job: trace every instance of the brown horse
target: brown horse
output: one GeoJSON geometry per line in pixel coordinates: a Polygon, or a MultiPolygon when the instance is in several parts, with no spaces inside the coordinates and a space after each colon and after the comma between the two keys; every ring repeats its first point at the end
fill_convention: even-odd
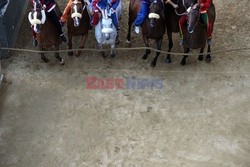
{"type": "MultiPolygon", "coordinates": [[[[44,10],[37,0],[34,5],[33,11],[29,13],[29,17],[28,15],[29,20],[32,25],[33,29],[37,35],[36,35],[38,43],[39,49],[41,51],[45,50],[47,48],[54,46],[54,50],[57,51],[59,50],[59,45],[62,43],[60,39],[59,38],[59,33],[56,27],[56,26],[48,16],[47,18],[44,10]]],[[[55,56],[63,66],[64,63],[64,60],[60,57],[59,53],[55,53],[55,56]]],[[[41,53],[41,58],[46,64],[49,60],[49,59],[45,57],[45,53],[41,53]]],[[[57,4],[56,5],[56,11],[58,16],[60,17],[62,14],[57,4]]]]}
{"type": "MultiPolygon", "coordinates": [[[[186,28],[185,28],[183,33],[184,47],[184,53],[189,53],[190,49],[199,49],[200,47],[200,53],[204,53],[203,52],[207,42],[207,28],[204,24],[200,18],[200,14],[199,9],[200,9],[200,5],[195,5],[195,7],[191,7],[188,13],[187,14],[187,23],[186,28]]],[[[208,17],[211,21],[212,26],[214,24],[216,15],[215,11],[215,7],[213,3],[211,1],[211,4],[207,11],[208,17]]],[[[211,62],[211,58],[210,54],[211,50],[211,46],[209,43],[208,46],[206,60],[207,63],[211,62]]],[[[182,60],[181,61],[181,65],[185,65],[186,63],[186,59],[189,55],[184,55],[182,60]]],[[[198,58],[199,62],[203,60],[203,56],[204,55],[200,54],[198,58]]]]}
{"type": "MultiPolygon", "coordinates": [[[[67,22],[68,34],[68,38],[69,42],[68,43],[69,49],[72,49],[72,37],[75,36],[82,36],[82,45],[78,48],[84,48],[84,46],[88,36],[88,32],[90,24],[90,17],[87,10],[87,4],[86,4],[81,0],[73,0],[72,6],[71,7],[71,11],[67,16],[67,22]]],[[[82,51],[78,51],[76,54],[76,56],[80,56],[81,52],[82,51]]],[[[68,54],[73,56],[73,52],[69,52],[68,54]]]]}
{"type": "MultiPolygon", "coordinates": [[[[145,19],[142,25],[142,33],[144,42],[147,48],[148,46],[149,48],[149,39],[153,39],[156,41],[158,50],[161,50],[161,48],[163,37],[165,33],[165,20],[164,9],[164,5],[163,1],[159,0],[154,0],[150,5],[149,10],[149,14],[148,18],[145,19]]],[[[141,7],[141,0],[130,0],[129,11],[128,33],[127,38],[127,42],[131,44],[131,27],[137,16],[141,7]]],[[[155,68],[158,57],[160,54],[160,52],[156,52],[156,55],[150,65],[155,68]]],[[[142,57],[143,60],[146,60],[151,51],[150,49],[146,49],[146,52],[142,57]]]]}

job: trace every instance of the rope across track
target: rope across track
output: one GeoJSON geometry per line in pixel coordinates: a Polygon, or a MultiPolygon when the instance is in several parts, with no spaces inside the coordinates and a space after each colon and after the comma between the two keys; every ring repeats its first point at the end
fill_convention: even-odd
{"type": "MultiPolygon", "coordinates": [[[[14,48],[10,48],[2,47],[0,50],[16,51],[34,53],[56,53],[73,52],[79,51],[92,52],[100,52],[100,50],[98,49],[85,48],[79,49],[69,49],[54,51],[55,50],[47,51],[43,51],[28,49],[14,48]]],[[[120,51],[133,51],[149,49],[152,51],[159,52],[164,54],[179,55],[190,55],[190,56],[199,54],[200,55],[207,55],[208,53],[204,52],[205,53],[185,53],[171,52],[160,50],[154,49],[156,48],[146,47],[135,47],[131,48],[122,48],[106,49],[102,49],[102,51],[109,51],[113,50],[120,51]]],[[[245,51],[250,50],[250,47],[243,47],[239,48],[236,48],[220,50],[209,52],[209,53],[214,55],[215,54],[232,52],[241,51],[245,51]]]]}

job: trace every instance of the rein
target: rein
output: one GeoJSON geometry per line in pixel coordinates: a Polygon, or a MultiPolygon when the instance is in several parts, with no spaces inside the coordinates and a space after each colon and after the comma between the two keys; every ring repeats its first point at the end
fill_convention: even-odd
{"type": "Polygon", "coordinates": [[[177,12],[177,9],[175,9],[175,12],[177,16],[182,16],[187,14],[188,12],[187,13],[187,8],[186,8],[184,0],[182,0],[182,3],[185,9],[185,12],[184,12],[180,14],[177,12]]]}

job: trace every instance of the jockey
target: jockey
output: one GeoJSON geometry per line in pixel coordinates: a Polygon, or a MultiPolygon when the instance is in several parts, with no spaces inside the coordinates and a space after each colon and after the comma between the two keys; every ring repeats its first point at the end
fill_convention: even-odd
{"type": "MultiPolygon", "coordinates": [[[[57,15],[54,9],[56,6],[55,2],[53,1],[55,0],[40,0],[41,6],[42,4],[45,9],[45,13],[46,11],[47,15],[53,22],[56,26],[57,29],[59,33],[60,38],[63,42],[67,42],[66,38],[63,33],[61,24],[60,23],[57,15]]],[[[36,34],[33,30],[33,36],[34,40],[33,45],[35,46],[37,45],[36,34]]],[[[31,2],[33,6],[34,4],[37,0],[30,0],[30,2],[31,2]]]]}
{"type": "Polygon", "coordinates": [[[92,20],[91,24],[94,26],[98,24],[99,18],[99,10],[101,10],[105,8],[109,5],[111,8],[111,18],[117,30],[119,30],[120,29],[119,24],[118,17],[117,19],[116,13],[116,9],[118,6],[120,2],[120,0],[93,0],[92,4],[94,12],[93,22],[92,20]]]}
{"type": "MultiPolygon", "coordinates": [[[[149,7],[152,0],[142,0],[141,8],[139,13],[138,14],[136,19],[133,24],[134,24],[135,28],[135,31],[138,35],[140,31],[139,26],[141,26],[145,19],[148,15],[149,11],[149,7]]],[[[165,0],[165,3],[168,3],[174,7],[175,9],[178,8],[178,5],[177,5],[170,0],[165,0]]]]}
{"type": "MultiPolygon", "coordinates": [[[[63,25],[67,20],[67,16],[70,12],[71,10],[71,6],[74,0],[69,0],[65,9],[64,10],[63,14],[60,19],[60,23],[63,25]]],[[[88,6],[90,4],[92,0],[84,0],[84,1],[88,6]]]]}
{"type": "MultiPolygon", "coordinates": [[[[207,11],[211,4],[211,0],[198,0],[200,7],[200,16],[203,22],[206,24],[207,28],[207,33],[208,45],[211,45],[211,40],[212,36],[213,26],[211,22],[211,20],[209,20],[207,13],[207,11]]],[[[180,20],[179,22],[180,32],[180,36],[181,40],[180,41],[180,45],[183,45],[183,33],[184,27],[187,21],[187,16],[185,15],[183,15],[180,20]]],[[[196,0],[195,0],[196,2],[198,1],[196,0]]]]}

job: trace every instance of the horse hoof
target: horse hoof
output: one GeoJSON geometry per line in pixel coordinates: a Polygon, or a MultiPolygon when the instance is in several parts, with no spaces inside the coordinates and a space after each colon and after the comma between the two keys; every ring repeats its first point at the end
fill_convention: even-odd
{"type": "Polygon", "coordinates": [[[210,63],[211,61],[211,57],[207,57],[206,59],[206,63],[210,63]]]}
{"type": "Polygon", "coordinates": [[[111,57],[115,57],[116,56],[116,52],[114,52],[110,54],[111,57]]]}
{"type": "Polygon", "coordinates": [[[104,53],[106,52],[102,52],[100,53],[103,58],[106,58],[108,56],[104,53]]]}
{"type": "Polygon", "coordinates": [[[201,61],[203,60],[203,55],[199,55],[198,60],[201,61]]]}
{"type": "Polygon", "coordinates": [[[79,57],[81,53],[78,52],[74,54],[76,55],[74,56],[79,57]]]}
{"type": "Polygon", "coordinates": [[[64,59],[61,59],[60,64],[63,65],[65,64],[64,59]]]}
{"type": "Polygon", "coordinates": [[[128,47],[131,47],[131,41],[126,40],[128,41],[126,41],[128,47]]]}
{"type": "Polygon", "coordinates": [[[42,60],[46,63],[50,62],[48,61],[50,60],[46,58],[42,58],[42,60]]]}
{"type": "Polygon", "coordinates": [[[170,64],[171,63],[171,59],[167,58],[165,59],[165,63],[170,64]]]}
{"type": "Polygon", "coordinates": [[[186,65],[186,60],[183,60],[179,63],[183,66],[186,65]]]}
{"type": "Polygon", "coordinates": [[[68,56],[73,56],[73,52],[68,52],[68,56]]]}
{"type": "Polygon", "coordinates": [[[156,65],[156,61],[152,61],[151,63],[151,67],[155,67],[156,65]]]}
{"type": "Polygon", "coordinates": [[[144,60],[146,60],[148,56],[149,55],[143,55],[141,58],[144,60]]]}

